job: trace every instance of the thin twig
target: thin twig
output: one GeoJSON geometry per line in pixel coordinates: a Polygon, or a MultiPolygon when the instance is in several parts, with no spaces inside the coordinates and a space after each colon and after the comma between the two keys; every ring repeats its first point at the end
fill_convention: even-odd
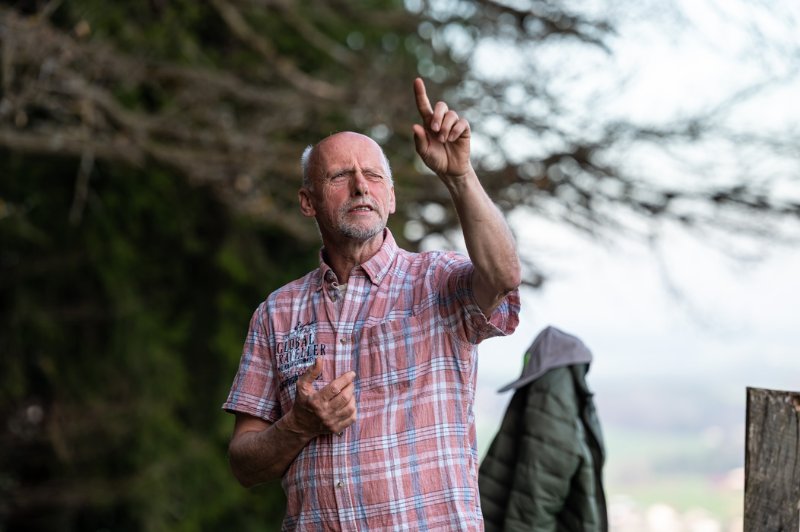
{"type": "Polygon", "coordinates": [[[89,182],[94,163],[94,153],[91,147],[87,147],[82,153],[75,185],[73,199],[68,218],[70,223],[74,226],[79,224],[82,218],[88,196],[89,186],[89,182]]]}

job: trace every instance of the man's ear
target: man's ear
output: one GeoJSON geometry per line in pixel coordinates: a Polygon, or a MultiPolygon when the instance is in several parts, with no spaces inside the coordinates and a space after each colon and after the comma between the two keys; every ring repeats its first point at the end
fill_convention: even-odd
{"type": "Polygon", "coordinates": [[[396,210],[395,191],[393,185],[390,190],[389,213],[390,214],[394,214],[396,210]]]}
{"type": "Polygon", "coordinates": [[[306,187],[301,187],[298,193],[299,200],[300,204],[300,209],[302,214],[307,217],[313,217],[316,215],[316,211],[314,205],[312,194],[306,187]]]}

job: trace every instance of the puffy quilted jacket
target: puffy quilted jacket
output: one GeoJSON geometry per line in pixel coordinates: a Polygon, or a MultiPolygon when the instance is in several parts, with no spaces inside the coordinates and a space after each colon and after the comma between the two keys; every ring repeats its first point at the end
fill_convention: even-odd
{"type": "Polygon", "coordinates": [[[487,532],[497,531],[578,532],[608,530],[606,505],[602,479],[604,452],[599,420],[585,378],[589,363],[573,363],[554,367],[517,389],[508,407],[500,429],[490,446],[479,470],[480,499],[487,532]]]}

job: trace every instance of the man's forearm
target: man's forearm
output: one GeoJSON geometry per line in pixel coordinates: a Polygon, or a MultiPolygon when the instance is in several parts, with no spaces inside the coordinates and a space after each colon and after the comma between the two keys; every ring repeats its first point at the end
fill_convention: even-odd
{"type": "Polygon", "coordinates": [[[460,220],[468,253],[475,268],[476,277],[474,284],[484,314],[492,311],[507,293],[517,288],[521,281],[521,270],[515,242],[510,230],[501,213],[488,196],[480,183],[474,170],[470,169],[467,175],[462,179],[448,183],[448,187],[460,220]]]}
{"type": "Polygon", "coordinates": [[[313,437],[305,435],[291,428],[286,416],[263,430],[246,431],[236,435],[232,440],[229,446],[229,459],[232,471],[241,484],[247,488],[271,480],[281,478],[291,464],[313,437]]]}
{"type": "Polygon", "coordinates": [[[318,357],[310,368],[298,378],[294,405],[285,415],[273,424],[251,415],[237,414],[233,437],[229,446],[229,459],[233,473],[242,485],[249,487],[282,476],[300,453],[311,440],[323,434],[340,433],[356,421],[357,413],[354,391],[355,372],[351,371],[339,376],[316,392],[313,384],[322,374],[322,357],[318,357]]]}

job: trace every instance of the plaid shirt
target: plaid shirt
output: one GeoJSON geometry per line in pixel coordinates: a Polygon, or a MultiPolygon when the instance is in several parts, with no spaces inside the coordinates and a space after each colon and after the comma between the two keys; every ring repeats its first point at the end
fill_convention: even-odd
{"type": "Polygon", "coordinates": [[[253,315],[240,365],[224,410],[246,413],[274,423],[292,407],[298,378],[321,356],[324,362],[322,376],[314,384],[317,390],[344,372],[354,370],[358,420],[340,436],[324,435],[310,441],[284,474],[282,485],[287,497],[287,513],[282,527],[286,530],[483,530],[477,483],[478,461],[473,406],[477,368],[476,345],[487,337],[512,333],[518,322],[519,292],[511,292],[487,320],[475,302],[471,288],[472,264],[463,255],[447,252],[411,253],[398,248],[389,230],[379,253],[352,271],[343,301],[335,287],[336,275],[321,259],[320,268],[272,293],[253,315]]]}

